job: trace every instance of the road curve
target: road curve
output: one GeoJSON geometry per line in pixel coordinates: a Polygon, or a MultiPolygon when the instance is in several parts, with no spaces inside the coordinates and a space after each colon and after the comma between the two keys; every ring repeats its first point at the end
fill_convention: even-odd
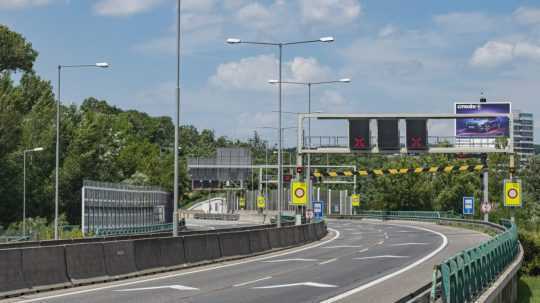
{"type": "MultiPolygon", "coordinates": [[[[445,227],[441,232],[441,227],[431,224],[416,225],[408,222],[387,223],[352,220],[329,220],[331,233],[322,241],[300,248],[248,259],[134,279],[27,296],[9,300],[9,302],[59,302],[82,303],[107,302],[232,302],[345,302],[349,300],[356,302],[393,302],[397,296],[407,294],[408,288],[421,286],[420,281],[429,280],[431,274],[416,272],[420,268],[429,267],[434,260],[449,253],[449,247],[456,247],[454,241],[459,242],[459,237],[452,238],[448,246],[446,234],[463,230],[445,227]],[[409,278],[417,284],[412,286],[404,278],[420,274],[421,278],[409,278]],[[379,291],[384,284],[393,285],[394,289],[379,291]],[[400,279],[405,287],[401,290],[400,279]],[[364,295],[373,298],[368,300],[364,295]]],[[[485,237],[478,233],[466,231],[475,234],[479,241],[485,237]]]]}

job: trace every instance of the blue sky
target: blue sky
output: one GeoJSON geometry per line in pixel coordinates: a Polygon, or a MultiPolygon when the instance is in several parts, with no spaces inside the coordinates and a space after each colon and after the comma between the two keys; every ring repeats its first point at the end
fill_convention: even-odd
{"type": "MultiPolygon", "coordinates": [[[[350,77],[353,83],[316,87],[313,92],[313,109],[328,112],[451,112],[454,101],[477,101],[482,90],[491,101],[513,101],[513,107],[534,113],[537,122],[540,115],[538,85],[540,77],[540,1],[485,1],[455,0],[451,1],[301,0],[183,0],[182,121],[203,128],[213,128],[217,134],[237,138],[247,138],[258,126],[276,126],[277,90],[265,82],[277,76],[276,49],[245,45],[229,46],[223,41],[230,36],[250,40],[291,41],[335,36],[335,43],[287,47],[284,53],[286,79],[301,81],[319,81],[350,77]]],[[[66,102],[80,103],[85,97],[95,96],[125,109],[133,108],[155,115],[170,115],[174,114],[175,56],[175,0],[0,0],[0,21],[28,38],[40,53],[36,66],[38,73],[56,86],[56,65],[61,64],[82,64],[106,61],[112,65],[110,69],[66,70],[63,75],[62,95],[66,102]]],[[[283,108],[288,111],[307,111],[306,91],[298,87],[285,87],[283,108]]],[[[322,135],[335,133],[334,128],[315,125],[314,130],[322,135]]],[[[450,124],[440,124],[435,129],[442,134],[451,135],[450,124]]],[[[275,142],[275,132],[260,130],[263,136],[275,142]]],[[[284,126],[295,125],[294,115],[286,115],[284,126]]],[[[287,142],[292,145],[294,136],[290,131],[287,142]]]]}

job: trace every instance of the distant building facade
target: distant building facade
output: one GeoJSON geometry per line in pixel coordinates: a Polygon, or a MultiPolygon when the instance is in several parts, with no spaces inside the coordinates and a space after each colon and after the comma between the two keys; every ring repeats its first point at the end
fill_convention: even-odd
{"type": "Polygon", "coordinates": [[[535,155],[534,136],[534,121],[532,113],[527,113],[517,110],[513,112],[513,127],[514,149],[515,154],[519,157],[519,163],[520,167],[526,166],[529,162],[531,157],[535,155]]]}

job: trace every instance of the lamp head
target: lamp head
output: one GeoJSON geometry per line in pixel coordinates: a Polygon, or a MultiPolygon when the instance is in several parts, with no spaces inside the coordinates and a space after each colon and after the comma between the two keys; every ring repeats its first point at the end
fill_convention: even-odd
{"type": "Polygon", "coordinates": [[[318,40],[321,42],[334,42],[334,37],[330,36],[326,37],[322,37],[318,40]]]}
{"type": "Polygon", "coordinates": [[[100,63],[96,63],[95,66],[101,68],[108,68],[109,66],[110,65],[106,62],[98,62],[100,63]]]}
{"type": "Polygon", "coordinates": [[[349,78],[343,78],[338,81],[345,83],[350,83],[351,81],[351,79],[349,78]]]}
{"type": "Polygon", "coordinates": [[[229,38],[225,41],[229,44],[236,44],[241,43],[241,40],[237,38],[229,38]]]}

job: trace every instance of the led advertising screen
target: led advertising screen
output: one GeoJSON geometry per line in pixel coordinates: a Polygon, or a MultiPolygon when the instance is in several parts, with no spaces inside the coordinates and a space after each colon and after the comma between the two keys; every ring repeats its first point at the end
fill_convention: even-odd
{"type": "MultiPolygon", "coordinates": [[[[505,116],[500,117],[486,118],[456,119],[456,124],[455,133],[456,137],[465,138],[483,138],[506,137],[510,136],[509,118],[505,116]]],[[[455,114],[507,114],[511,112],[511,103],[455,103],[455,114]]]]}

